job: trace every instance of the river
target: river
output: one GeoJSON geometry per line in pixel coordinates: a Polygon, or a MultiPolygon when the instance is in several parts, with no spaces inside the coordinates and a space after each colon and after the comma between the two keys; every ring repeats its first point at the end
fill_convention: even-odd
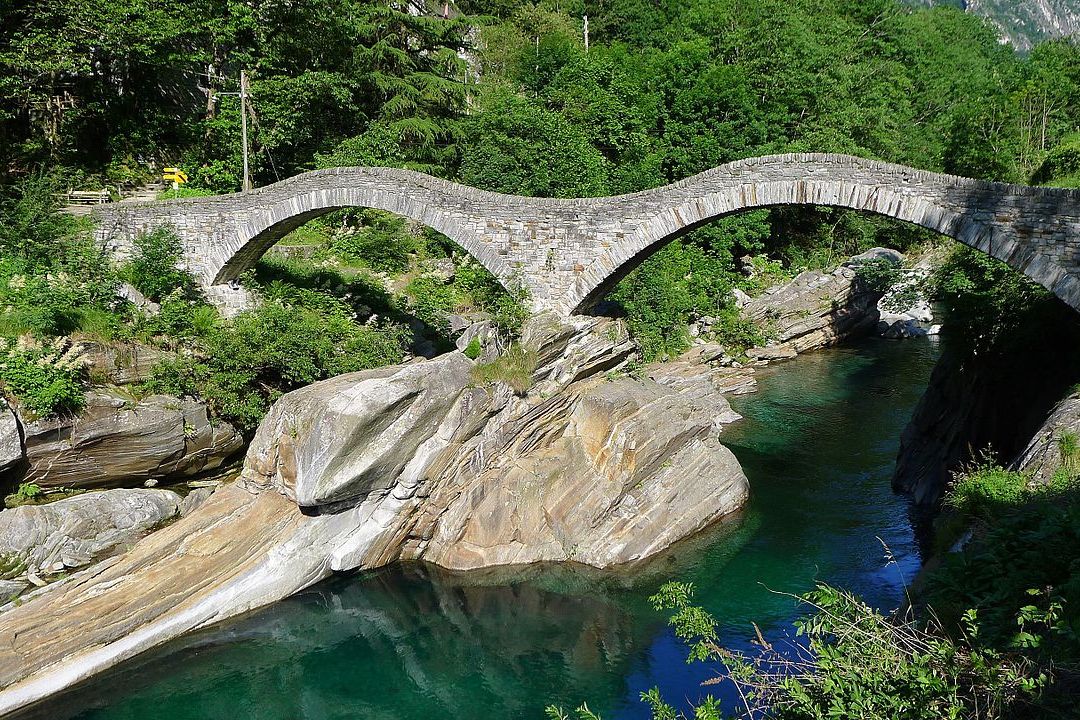
{"type": "Polygon", "coordinates": [[[749,651],[755,621],[769,640],[789,635],[799,608],[785,593],[804,592],[819,579],[850,589],[885,611],[897,606],[920,563],[907,501],[891,493],[889,483],[900,434],[926,383],[938,350],[932,340],[887,341],[874,338],[850,347],[811,353],[761,372],[759,392],[732,401],[746,419],[725,429],[721,439],[737,454],[750,480],[752,500],[743,512],[633,572],[604,574],[573,567],[538,567],[459,576],[415,563],[334,579],[270,607],[147,653],[44,708],[49,718],[89,720],[242,720],[288,720],[454,718],[543,718],[546,703],[575,706],[584,701],[607,720],[649,718],[638,694],[656,685],[678,707],[709,692],[733,700],[724,686],[701,687],[717,668],[684,664],[686,651],[646,599],[664,580],[693,581],[699,602],[719,618],[724,645],[749,651]]]}

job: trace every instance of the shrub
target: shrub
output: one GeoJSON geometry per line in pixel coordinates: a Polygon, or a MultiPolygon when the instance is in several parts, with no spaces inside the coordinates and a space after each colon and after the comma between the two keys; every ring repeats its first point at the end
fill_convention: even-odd
{"type": "Polygon", "coordinates": [[[184,297],[195,297],[196,293],[194,280],[190,274],[179,268],[182,257],[183,246],[180,240],[173,229],[167,226],[161,226],[147,233],[140,234],[134,241],[133,256],[124,269],[123,274],[126,280],[141,293],[151,300],[158,302],[174,291],[179,291],[184,297]]]}
{"type": "Polygon", "coordinates": [[[364,270],[346,276],[336,269],[317,265],[307,260],[266,256],[258,263],[253,276],[246,277],[246,282],[266,298],[312,309],[321,309],[327,312],[354,312],[365,316],[373,312],[382,314],[395,315],[399,313],[396,302],[379,279],[364,270]]]}
{"type": "Polygon", "coordinates": [[[755,255],[750,257],[752,276],[740,282],[741,288],[753,297],[770,287],[790,281],[793,277],[792,273],[785,269],[782,261],[770,259],[767,255],[755,255]]]}
{"type": "Polygon", "coordinates": [[[517,338],[530,314],[527,305],[529,297],[527,289],[519,281],[515,281],[512,289],[508,290],[485,268],[469,255],[457,265],[454,283],[456,288],[470,299],[475,307],[488,313],[497,332],[507,341],[517,338]]]}
{"type": "MultiPolygon", "coordinates": [[[[1022,347],[1029,339],[1050,332],[1060,334],[1061,304],[1051,293],[1002,262],[973,249],[960,246],[932,276],[929,288],[933,298],[944,305],[950,337],[959,343],[958,350],[973,353],[1003,352],[1009,347],[1022,347]]],[[[1068,313],[1066,323],[1073,317],[1068,313]]]]}
{"type": "Polygon", "coordinates": [[[717,317],[717,323],[713,325],[712,335],[713,339],[725,347],[729,354],[736,355],[744,352],[751,347],[764,345],[767,340],[761,330],[752,320],[742,317],[737,308],[731,307],[720,312],[717,317]]]}
{"type": "Polygon", "coordinates": [[[476,360],[481,355],[482,349],[480,341],[478,337],[473,337],[467,345],[463,352],[465,356],[472,360],[476,360]]]}
{"type": "Polygon", "coordinates": [[[432,327],[445,332],[448,318],[462,303],[461,293],[456,287],[447,284],[440,279],[430,275],[421,275],[411,279],[404,291],[409,297],[410,308],[415,316],[432,327]]]}
{"type": "Polygon", "coordinates": [[[1072,664],[1080,660],[1080,561],[1080,504],[1073,442],[1067,435],[1059,443],[1064,463],[1048,485],[1032,485],[1026,475],[993,466],[980,467],[958,478],[945,500],[949,515],[940,522],[972,528],[973,535],[960,552],[945,554],[941,563],[927,578],[926,597],[946,624],[957,625],[969,608],[977,610],[980,627],[979,643],[1020,652],[1041,663],[1072,664]]]}
{"type": "Polygon", "coordinates": [[[896,263],[884,258],[877,258],[860,262],[856,268],[856,277],[863,289],[875,293],[884,293],[899,282],[902,276],[901,268],[896,263]]]}
{"type": "Polygon", "coordinates": [[[216,328],[221,319],[217,309],[201,300],[185,297],[182,290],[176,289],[161,299],[159,313],[141,316],[136,319],[134,326],[135,333],[145,341],[161,340],[168,346],[175,347],[182,341],[206,337],[216,328]]]}
{"type": "Polygon", "coordinates": [[[36,266],[15,256],[0,257],[0,307],[0,335],[12,337],[29,332],[40,338],[69,334],[88,325],[95,325],[99,328],[114,323],[104,320],[103,315],[114,315],[115,297],[118,280],[101,251],[85,239],[73,239],[63,245],[49,267],[36,266]]]}
{"type": "Polygon", "coordinates": [[[53,175],[35,174],[3,190],[0,197],[0,249],[5,256],[19,258],[26,263],[29,269],[42,269],[54,267],[58,259],[66,256],[66,247],[78,227],[78,221],[72,216],[57,212],[59,208],[57,193],[60,189],[59,180],[53,175]]]}
{"type": "Polygon", "coordinates": [[[0,380],[9,394],[15,398],[21,407],[38,417],[48,417],[61,412],[76,412],[82,408],[84,400],[81,380],[83,365],[78,349],[60,339],[43,348],[25,347],[0,338],[0,380]]]}
{"type": "Polygon", "coordinates": [[[363,210],[358,212],[361,223],[359,227],[349,228],[334,234],[330,244],[331,250],[347,260],[361,264],[378,271],[400,274],[409,268],[411,254],[421,249],[423,243],[410,229],[405,219],[393,214],[375,210],[363,210]]]}
{"type": "MultiPolygon", "coordinates": [[[[967,615],[963,635],[954,641],[936,625],[923,626],[909,619],[885,617],[850,594],[823,584],[800,598],[810,611],[795,626],[805,642],[791,642],[780,648],[760,640],[762,651],[753,656],[729,650],[719,645],[718,623],[710,614],[692,604],[693,586],[675,582],[664,585],[652,599],[655,609],[671,612],[669,623],[679,637],[690,645],[689,661],[716,661],[726,666],[719,679],[734,683],[742,705],[734,717],[802,720],[809,718],[865,718],[869,720],[938,720],[945,718],[991,719],[1000,717],[1038,695],[1049,679],[1029,662],[971,643],[978,632],[976,613],[967,615]]],[[[654,689],[640,694],[656,719],[697,718],[701,720],[718,720],[724,716],[719,702],[709,695],[689,715],[681,714],[654,689]]],[[[549,718],[567,717],[559,708],[548,708],[549,718]]],[[[595,718],[583,705],[578,718],[595,718]]]]}
{"type": "Polygon", "coordinates": [[[149,391],[202,397],[216,415],[232,422],[245,431],[253,431],[271,404],[285,392],[330,376],[400,362],[406,330],[398,325],[358,325],[342,312],[327,313],[281,302],[266,301],[253,310],[242,313],[230,321],[217,323],[198,343],[198,356],[185,356],[159,363],[146,386],[149,391]]]}
{"type": "Polygon", "coordinates": [[[17,500],[24,501],[34,500],[43,494],[41,487],[35,483],[26,482],[20,483],[14,495],[17,500]]]}
{"type": "Polygon", "coordinates": [[[523,347],[518,343],[514,343],[490,363],[479,364],[473,367],[472,374],[473,380],[479,385],[486,385],[498,382],[506,383],[517,395],[525,395],[532,386],[532,374],[537,367],[538,357],[536,352],[523,347]]]}

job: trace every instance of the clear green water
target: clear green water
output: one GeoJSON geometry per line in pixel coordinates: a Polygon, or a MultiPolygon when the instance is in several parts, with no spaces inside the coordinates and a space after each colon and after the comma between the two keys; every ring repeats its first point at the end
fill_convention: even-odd
{"type": "Polygon", "coordinates": [[[685,651],[645,600],[661,582],[671,578],[694,581],[700,601],[721,619],[725,644],[747,650],[754,620],[771,639],[788,633],[797,608],[775,591],[801,592],[820,579],[852,589],[886,610],[896,606],[919,563],[907,502],[889,492],[889,482],[899,435],[925,385],[937,351],[930,341],[870,341],[853,348],[815,352],[773,368],[760,377],[760,392],[734,401],[746,420],[725,430],[723,439],[738,455],[751,481],[753,500],[740,516],[681,545],[648,566],[630,574],[605,575],[568,567],[534,567],[523,571],[456,576],[416,564],[332,580],[257,613],[169,645],[123,666],[42,711],[50,719],[215,719],[324,720],[334,718],[541,718],[546,703],[575,705],[584,700],[607,719],[648,717],[638,693],[656,685],[676,704],[705,694],[699,683],[714,674],[714,668],[684,664],[685,651]],[[897,561],[888,565],[879,538],[888,544],[897,561]]]}

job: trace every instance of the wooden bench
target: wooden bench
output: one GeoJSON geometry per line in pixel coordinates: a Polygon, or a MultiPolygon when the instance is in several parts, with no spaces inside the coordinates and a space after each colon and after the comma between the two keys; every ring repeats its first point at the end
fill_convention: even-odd
{"type": "Polygon", "coordinates": [[[69,205],[91,205],[102,204],[111,202],[111,196],[108,190],[102,190],[96,191],[76,191],[72,190],[68,191],[65,197],[66,201],[69,205]]]}

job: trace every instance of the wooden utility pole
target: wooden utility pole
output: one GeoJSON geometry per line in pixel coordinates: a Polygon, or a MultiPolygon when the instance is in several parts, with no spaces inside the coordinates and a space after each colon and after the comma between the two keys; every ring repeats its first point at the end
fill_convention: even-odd
{"type": "Polygon", "coordinates": [[[252,188],[249,170],[249,159],[247,125],[247,78],[245,70],[240,70],[240,90],[239,94],[240,100],[242,137],[243,173],[242,188],[243,192],[249,192],[252,188]]]}

